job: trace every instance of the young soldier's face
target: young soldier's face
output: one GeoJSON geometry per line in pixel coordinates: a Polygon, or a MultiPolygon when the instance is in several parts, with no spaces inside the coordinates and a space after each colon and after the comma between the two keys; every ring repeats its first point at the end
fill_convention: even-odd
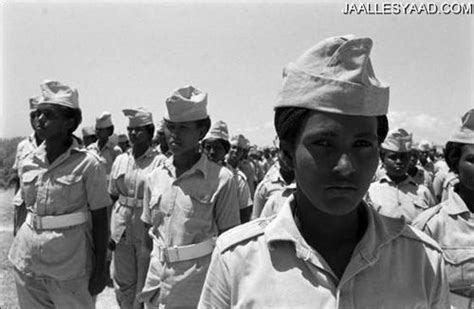
{"type": "Polygon", "coordinates": [[[352,116],[312,111],[295,145],[291,164],[294,169],[298,190],[313,206],[326,213],[334,215],[344,215],[356,209],[367,191],[378,164],[378,156],[377,121],[376,117],[352,116]]]}
{"type": "Polygon", "coordinates": [[[174,155],[178,155],[193,151],[198,148],[200,138],[202,138],[202,130],[199,129],[195,121],[185,122],[172,122],[166,121],[165,126],[165,132],[166,140],[170,150],[172,151],[174,155]]]}
{"type": "Polygon", "coordinates": [[[461,156],[459,160],[458,169],[459,177],[461,185],[474,192],[474,145],[469,144],[463,146],[461,156]]]}
{"type": "Polygon", "coordinates": [[[385,150],[386,152],[384,156],[383,163],[388,175],[390,176],[399,177],[405,176],[409,168],[410,156],[409,152],[396,152],[388,150],[385,150]]]}
{"type": "Polygon", "coordinates": [[[223,162],[225,158],[226,152],[226,150],[223,144],[220,140],[216,139],[209,139],[204,142],[203,145],[204,150],[209,159],[219,164],[223,162]]]}

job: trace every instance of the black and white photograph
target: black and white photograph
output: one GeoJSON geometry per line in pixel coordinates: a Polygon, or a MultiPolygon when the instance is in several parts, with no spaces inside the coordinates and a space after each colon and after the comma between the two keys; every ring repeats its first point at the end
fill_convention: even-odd
{"type": "Polygon", "coordinates": [[[0,309],[73,308],[121,309],[201,308],[474,308],[474,1],[388,1],[148,0],[143,1],[121,0],[5,0],[0,2],[0,42],[2,57],[0,71],[0,309]]]}

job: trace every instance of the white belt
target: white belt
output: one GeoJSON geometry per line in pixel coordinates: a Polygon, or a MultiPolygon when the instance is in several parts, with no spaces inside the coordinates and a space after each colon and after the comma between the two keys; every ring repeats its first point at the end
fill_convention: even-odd
{"type": "Polygon", "coordinates": [[[136,207],[140,208],[143,207],[143,199],[139,199],[132,197],[128,197],[121,195],[119,195],[119,199],[118,200],[120,204],[127,207],[132,207],[130,208],[136,207]]]}
{"type": "Polygon", "coordinates": [[[53,216],[39,216],[28,211],[25,222],[33,229],[36,230],[42,230],[55,229],[73,226],[85,223],[89,220],[89,216],[87,212],[77,212],[69,214],[53,216]]]}
{"type": "Polygon", "coordinates": [[[214,237],[205,241],[195,244],[181,246],[167,247],[163,247],[158,244],[153,239],[154,248],[153,252],[158,253],[158,257],[161,262],[175,262],[189,260],[194,259],[205,256],[212,253],[215,243],[216,238],[214,237]]]}
{"type": "Polygon", "coordinates": [[[449,296],[450,300],[450,308],[453,309],[461,309],[474,308],[474,303],[473,299],[450,292],[449,296]]]}

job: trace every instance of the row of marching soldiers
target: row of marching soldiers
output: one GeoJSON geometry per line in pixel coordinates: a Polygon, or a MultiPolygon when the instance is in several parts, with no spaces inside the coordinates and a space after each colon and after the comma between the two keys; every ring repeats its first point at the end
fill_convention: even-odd
{"type": "MultiPolygon", "coordinates": [[[[282,85],[275,106],[275,126],[280,142],[279,158],[256,188],[257,178],[246,176],[241,159],[248,145],[243,137],[229,139],[225,123],[216,121],[212,127],[207,110],[207,94],[191,86],[176,89],[166,100],[164,131],[170,156],[152,146],[154,127],[151,113],[141,108],[122,110],[129,119],[128,131],[131,149],[117,156],[108,170],[104,163],[106,141],[101,141],[100,125],[96,129],[99,140],[85,150],[73,135],[82,119],[77,90],[56,81],[41,83],[41,97],[31,116],[35,134],[20,146],[17,165],[21,192],[14,200],[26,205],[26,218],[17,231],[8,257],[13,264],[21,308],[94,308],[94,296],[103,290],[107,280],[107,248],[113,249],[111,271],[118,302],[122,308],[211,308],[249,307],[320,308],[470,308],[474,299],[472,217],[474,210],[474,109],[467,112],[446,145],[444,153],[449,172],[442,168],[434,175],[435,160],[425,158],[426,143],[419,143],[420,153],[413,151],[411,135],[402,129],[388,131],[389,86],[375,77],[370,57],[372,39],[349,35],[322,40],[285,68],[282,85]],[[418,154],[422,167],[415,164],[418,154]],[[240,226],[250,216],[253,220],[240,226]]],[[[105,124],[112,119],[105,114],[105,124]]]]}
{"type": "Polygon", "coordinates": [[[259,216],[268,197],[294,181],[290,172],[281,171],[275,149],[266,148],[262,150],[250,147],[250,141],[240,134],[230,138],[226,122],[216,121],[212,126],[207,110],[207,94],[191,86],[176,89],[166,101],[167,113],[158,125],[156,139],[152,114],[144,108],[124,109],[123,113],[128,119],[128,136],[119,135],[117,142],[112,140],[114,129],[111,114],[106,112],[96,118],[95,126],[82,129],[82,140],[73,134],[82,119],[77,90],[58,81],[47,80],[40,85],[41,95],[30,99],[30,120],[34,133],[18,145],[14,167],[20,181],[20,187],[15,196],[14,240],[8,256],[15,267],[18,296],[21,308],[38,308],[50,305],[59,308],[94,308],[95,298],[112,279],[120,308],[135,308],[161,306],[196,306],[216,236],[229,229],[259,216]],[[252,198],[255,194],[255,208],[252,198]]]}

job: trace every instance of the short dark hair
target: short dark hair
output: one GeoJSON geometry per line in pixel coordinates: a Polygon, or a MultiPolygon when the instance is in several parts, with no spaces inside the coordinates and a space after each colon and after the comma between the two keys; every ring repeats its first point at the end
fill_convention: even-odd
{"type": "Polygon", "coordinates": [[[211,125],[211,121],[210,117],[206,117],[208,118],[197,120],[196,122],[196,126],[199,128],[204,128],[205,130],[204,136],[209,130],[211,125]]]}
{"type": "MultiPolygon", "coordinates": [[[[274,125],[278,136],[280,140],[285,142],[294,147],[297,140],[310,114],[311,110],[306,108],[296,107],[280,107],[275,109],[274,121],[274,125]]],[[[382,144],[386,137],[388,132],[388,120],[385,114],[381,116],[377,116],[377,131],[378,143],[382,144]]]]}
{"type": "Polygon", "coordinates": [[[458,174],[458,169],[459,161],[461,157],[462,153],[462,147],[467,144],[455,142],[448,141],[446,144],[444,151],[445,160],[450,170],[451,171],[457,174],[458,174]]]}

